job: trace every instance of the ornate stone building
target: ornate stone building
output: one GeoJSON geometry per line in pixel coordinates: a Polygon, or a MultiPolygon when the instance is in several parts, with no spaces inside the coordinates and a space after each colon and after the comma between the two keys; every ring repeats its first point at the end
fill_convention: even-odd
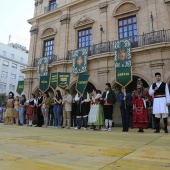
{"type": "MultiPolygon", "coordinates": [[[[30,31],[31,35],[31,39],[29,53],[29,67],[23,71],[26,75],[24,93],[29,97],[31,93],[37,91],[39,84],[39,80],[37,76],[37,61],[42,57],[49,57],[49,73],[54,72],[72,72],[72,58],[71,51],[78,48],[84,47],[88,47],[88,74],[91,74],[87,88],[87,92],[91,90],[95,87],[98,89],[104,90],[104,84],[109,81],[113,87],[120,88],[115,82],[114,54],[113,41],[119,39],[131,37],[132,43],[132,52],[133,82],[128,86],[128,90],[133,90],[136,86],[136,81],[137,77],[141,77],[143,79],[145,87],[147,87],[154,82],[154,74],[157,70],[162,73],[162,80],[170,84],[170,0],[50,0],[35,0],[35,8],[34,17],[28,21],[32,26],[30,31]]],[[[75,93],[74,88],[78,77],[71,74],[70,88],[72,93],[75,93]]],[[[48,90],[52,92],[52,88],[48,90]]]]}

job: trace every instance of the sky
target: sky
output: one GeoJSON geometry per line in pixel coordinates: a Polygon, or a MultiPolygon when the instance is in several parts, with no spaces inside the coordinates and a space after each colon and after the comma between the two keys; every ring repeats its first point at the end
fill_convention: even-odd
{"type": "Polygon", "coordinates": [[[10,1],[4,0],[0,0],[1,7],[0,14],[0,42],[6,44],[8,44],[9,40],[9,35],[11,35],[11,42],[13,43],[17,43],[27,47],[27,49],[29,49],[30,37],[30,33],[29,31],[32,25],[28,24],[27,20],[33,18],[34,12],[34,0],[8,0],[10,1]]]}

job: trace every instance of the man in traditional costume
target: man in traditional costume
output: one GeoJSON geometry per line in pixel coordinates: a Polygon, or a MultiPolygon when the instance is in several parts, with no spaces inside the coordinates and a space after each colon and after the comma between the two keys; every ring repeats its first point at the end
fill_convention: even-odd
{"type": "Polygon", "coordinates": [[[132,98],[133,110],[133,118],[132,127],[136,127],[140,129],[139,130],[138,132],[144,132],[143,128],[144,129],[148,128],[148,119],[146,102],[152,99],[151,95],[150,97],[148,92],[144,90],[143,85],[143,84],[140,78],[137,81],[137,90],[135,90],[132,98]]]}
{"type": "Polygon", "coordinates": [[[87,99],[84,98],[86,97],[81,96],[79,99],[78,94],[76,95],[75,100],[77,103],[77,109],[76,114],[77,122],[77,126],[78,127],[74,128],[78,130],[81,129],[82,125],[82,119],[83,117],[84,130],[87,130],[88,116],[90,109],[90,100],[88,92],[87,95],[87,99]]]}
{"type": "Polygon", "coordinates": [[[116,102],[116,96],[114,92],[111,88],[111,84],[110,83],[106,83],[105,86],[105,90],[106,90],[103,94],[101,99],[100,100],[104,102],[103,108],[104,110],[105,126],[104,130],[107,131],[111,131],[112,129],[112,118],[113,110],[113,106],[116,102]]]}
{"type": "Polygon", "coordinates": [[[41,91],[39,91],[39,94],[37,99],[37,103],[36,107],[37,105],[36,112],[37,116],[36,114],[37,117],[37,123],[36,127],[42,127],[43,123],[44,123],[43,120],[42,108],[43,96],[41,91]]]}
{"type": "Polygon", "coordinates": [[[155,125],[156,131],[153,132],[156,133],[160,133],[160,118],[163,118],[164,123],[165,127],[164,131],[166,132],[164,133],[168,133],[167,125],[168,123],[168,107],[170,103],[169,89],[167,84],[166,83],[161,81],[161,75],[158,71],[157,73],[155,73],[156,82],[151,85],[149,90],[149,94],[154,96],[153,103],[153,113],[155,116],[155,125]]]}
{"type": "Polygon", "coordinates": [[[126,91],[125,87],[122,87],[121,89],[122,93],[120,95],[119,93],[118,100],[120,109],[122,118],[122,125],[123,129],[122,132],[128,132],[129,128],[129,122],[131,107],[132,95],[130,93],[126,93],[126,91]]]}

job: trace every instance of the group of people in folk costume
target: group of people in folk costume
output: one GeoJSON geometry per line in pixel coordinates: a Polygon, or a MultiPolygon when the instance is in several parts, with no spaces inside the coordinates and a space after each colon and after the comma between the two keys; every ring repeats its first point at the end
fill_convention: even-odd
{"type": "MultiPolygon", "coordinates": [[[[61,93],[58,89],[53,99],[52,100],[46,91],[43,95],[40,91],[37,100],[34,94],[32,94],[31,99],[27,100],[23,94],[21,100],[18,98],[14,99],[14,94],[10,91],[6,107],[6,111],[4,116],[5,120],[5,124],[13,124],[15,118],[16,124],[23,125],[24,123],[25,117],[24,115],[25,109],[27,106],[26,114],[26,118],[28,122],[28,126],[32,126],[32,122],[35,118],[35,106],[36,108],[36,117],[38,121],[36,122],[36,126],[40,127],[44,124],[45,127],[47,127],[49,123],[49,110],[53,105],[52,110],[54,117],[54,124],[53,124],[55,128],[71,128],[71,117],[72,113],[75,114],[77,127],[74,129],[81,129],[82,125],[86,131],[88,126],[93,126],[94,129],[101,129],[101,125],[106,127],[102,130],[108,131],[112,131],[112,124],[113,106],[116,102],[116,96],[114,92],[111,88],[110,83],[105,83],[105,91],[102,95],[100,90],[94,89],[92,98],[91,100],[88,92],[86,97],[76,95],[74,99],[72,97],[67,88],[65,91],[65,95],[62,97],[61,93]],[[60,118],[62,114],[63,119],[60,118]]],[[[118,99],[122,120],[122,132],[128,132],[129,130],[130,113],[133,109],[132,127],[139,128],[139,132],[144,132],[144,129],[148,128],[147,102],[153,100],[153,113],[155,116],[156,133],[160,133],[160,119],[163,118],[164,123],[165,127],[164,129],[165,133],[168,133],[167,125],[168,123],[168,107],[170,104],[170,99],[168,85],[161,81],[161,73],[155,73],[156,82],[150,86],[149,91],[145,91],[141,79],[138,79],[137,84],[137,89],[132,93],[127,93],[125,87],[121,87],[121,94],[119,94],[118,99]]]]}
{"type": "Polygon", "coordinates": [[[149,91],[145,91],[141,79],[138,79],[137,83],[137,87],[132,96],[130,93],[126,93],[126,90],[123,86],[121,90],[122,92],[118,97],[119,104],[121,113],[122,119],[123,132],[128,132],[129,128],[129,121],[131,106],[133,106],[133,112],[132,127],[140,128],[138,132],[144,132],[144,129],[148,128],[148,121],[147,106],[146,102],[153,100],[153,109],[152,114],[154,115],[155,125],[155,129],[154,133],[160,133],[160,119],[163,118],[164,124],[164,132],[168,134],[168,128],[167,130],[168,122],[168,113],[169,115],[168,107],[170,104],[170,98],[168,85],[164,82],[161,81],[161,74],[157,72],[158,73],[155,73],[156,82],[151,85],[149,91]]]}

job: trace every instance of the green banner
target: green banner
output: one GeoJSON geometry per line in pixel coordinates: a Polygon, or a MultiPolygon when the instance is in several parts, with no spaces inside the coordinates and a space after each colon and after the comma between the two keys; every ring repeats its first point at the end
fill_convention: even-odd
{"type": "Polygon", "coordinates": [[[37,71],[38,76],[47,76],[48,74],[48,58],[46,57],[42,57],[44,58],[40,58],[38,62],[38,66],[37,71]]]}
{"type": "Polygon", "coordinates": [[[126,67],[122,68],[116,68],[116,83],[120,84],[122,86],[127,86],[132,80],[132,67],[126,67]]]}
{"type": "Polygon", "coordinates": [[[57,85],[57,73],[51,73],[50,80],[50,86],[54,91],[56,89],[57,85]]]}
{"type": "Polygon", "coordinates": [[[40,76],[39,86],[39,90],[43,92],[47,91],[49,87],[49,82],[50,76],[40,76]]]}
{"type": "Polygon", "coordinates": [[[67,89],[65,88],[68,87],[70,83],[70,73],[65,73],[59,72],[58,75],[58,86],[63,89],[67,89]]]}
{"type": "Polygon", "coordinates": [[[115,63],[115,67],[118,68],[127,67],[131,67],[131,40],[129,39],[124,39],[122,40],[118,40],[114,41],[114,47],[115,63]]]}
{"type": "Polygon", "coordinates": [[[17,89],[16,92],[21,95],[24,89],[24,81],[18,81],[17,89]]]}
{"type": "Polygon", "coordinates": [[[83,94],[85,89],[86,89],[86,88],[89,78],[90,75],[79,75],[76,86],[76,89],[78,93],[83,94]]]}
{"type": "Polygon", "coordinates": [[[83,73],[87,71],[87,60],[88,52],[86,48],[80,48],[82,49],[78,49],[72,52],[73,56],[73,67],[72,65],[73,74],[83,73]]]}

